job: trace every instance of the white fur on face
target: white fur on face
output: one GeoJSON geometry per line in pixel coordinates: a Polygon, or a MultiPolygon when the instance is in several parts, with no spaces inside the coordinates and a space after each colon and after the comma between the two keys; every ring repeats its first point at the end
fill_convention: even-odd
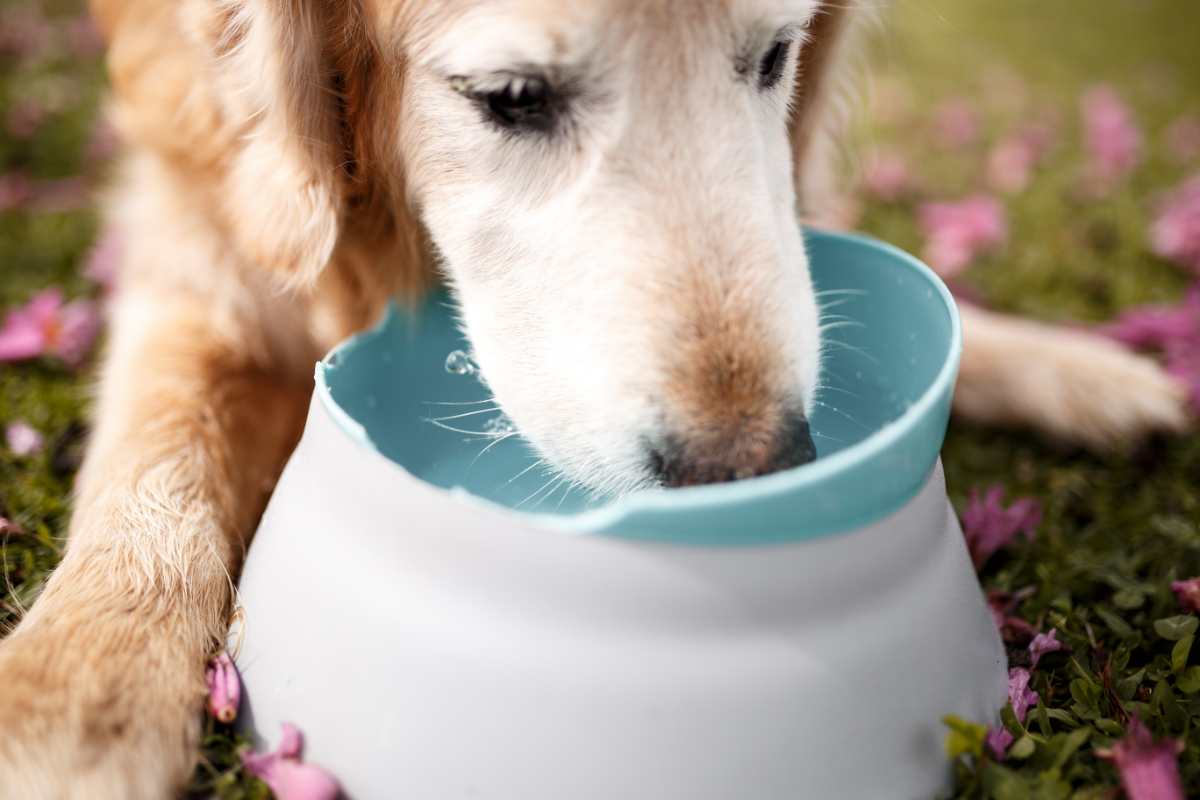
{"type": "Polygon", "coordinates": [[[474,4],[410,34],[402,149],[411,191],[445,264],[476,359],[501,406],[547,460],[571,478],[599,491],[625,491],[655,482],[649,455],[656,442],[705,431],[721,413],[721,397],[705,388],[703,349],[716,331],[724,360],[761,390],[764,416],[810,409],[818,375],[818,317],[796,214],[786,119],[795,61],[815,0],[712,2],[543,2],[496,0],[474,4]],[[488,91],[534,70],[570,97],[553,133],[516,133],[498,128],[463,87],[488,91]],[[764,91],[757,82],[760,60],[783,29],[793,40],[779,84],[764,91]]]}

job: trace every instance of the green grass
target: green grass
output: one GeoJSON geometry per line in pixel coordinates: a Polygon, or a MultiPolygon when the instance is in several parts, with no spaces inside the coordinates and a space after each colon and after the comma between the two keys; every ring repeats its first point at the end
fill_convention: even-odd
{"type": "MultiPolygon", "coordinates": [[[[864,116],[855,127],[855,151],[884,147],[902,153],[922,179],[922,197],[955,198],[979,189],[986,146],[1022,119],[1056,119],[1059,142],[1027,192],[1005,199],[1011,228],[1008,246],[973,267],[962,280],[994,307],[1056,321],[1099,321],[1132,304],[1177,298],[1189,281],[1181,271],[1147,253],[1146,227],[1156,195],[1200,165],[1181,166],[1166,159],[1159,144],[1164,127],[1184,111],[1200,115],[1200,49],[1195,45],[1200,6],[1168,0],[1114,0],[1047,3],[1030,0],[898,0],[886,26],[873,35],[870,64],[875,90],[863,98],[866,109],[906,92],[890,115],[864,116]],[[1146,135],[1146,159],[1126,184],[1103,201],[1081,197],[1077,101],[1080,90],[1100,80],[1115,85],[1133,106],[1146,135]],[[938,102],[966,96],[984,117],[982,141],[958,153],[931,147],[928,121],[938,102]],[[1024,101],[999,88],[1015,77],[1024,88],[1024,101]]],[[[953,423],[943,455],[952,498],[960,508],[970,488],[1003,482],[1011,495],[1036,495],[1046,513],[1033,544],[1019,544],[991,559],[981,577],[987,587],[1008,590],[1035,587],[1016,613],[1044,630],[1056,626],[1071,652],[1049,655],[1034,674],[1041,702],[1026,722],[1035,744],[1029,757],[1000,763],[960,757],[958,798],[1096,798],[1116,796],[1117,773],[1095,753],[1119,737],[1127,714],[1138,713],[1155,732],[1188,742],[1179,762],[1188,791],[1200,794],[1200,695],[1180,687],[1181,668],[1200,663],[1200,655],[1156,632],[1154,622],[1178,613],[1168,583],[1200,572],[1200,437],[1156,440],[1128,453],[1100,456],[1052,445],[1028,434],[953,423]]],[[[3,540],[0,630],[11,626],[29,605],[61,552],[80,437],[89,404],[89,376],[47,363],[0,367],[0,425],[25,419],[47,435],[48,449],[32,458],[17,458],[0,445],[0,512],[26,531],[3,540]]],[[[23,93],[54,79],[68,82],[78,99],[52,116],[34,138],[22,141],[0,130],[0,173],[20,169],[37,178],[103,173],[82,157],[103,81],[97,60],[60,53],[31,64],[0,55],[0,124],[23,93]]],[[[76,272],[96,228],[93,214],[4,212],[0,214],[0,306],[21,302],[39,287],[61,284],[72,297],[94,291],[76,272]]],[[[239,774],[231,732],[209,721],[204,760],[191,787],[197,796],[262,797],[265,787],[239,774]]],[[[859,226],[912,251],[922,247],[913,212],[917,198],[899,203],[865,202],[859,226]]],[[[49,4],[58,12],[72,12],[74,2],[49,4]]]]}

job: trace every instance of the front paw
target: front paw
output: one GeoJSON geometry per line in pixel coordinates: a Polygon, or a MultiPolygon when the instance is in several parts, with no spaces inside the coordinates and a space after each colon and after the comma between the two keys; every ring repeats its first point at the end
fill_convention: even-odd
{"type": "Polygon", "coordinates": [[[199,737],[199,709],[204,692],[199,664],[190,668],[181,655],[152,637],[149,625],[143,634],[123,624],[109,624],[93,617],[72,621],[59,618],[43,626],[25,627],[0,644],[0,719],[5,720],[0,742],[0,798],[149,800],[176,796],[193,765],[199,737]]]}

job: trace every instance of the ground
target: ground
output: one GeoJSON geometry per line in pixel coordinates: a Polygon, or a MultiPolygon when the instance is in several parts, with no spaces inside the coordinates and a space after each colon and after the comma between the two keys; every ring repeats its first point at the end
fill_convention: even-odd
{"type": "MultiPolygon", "coordinates": [[[[914,176],[893,200],[865,190],[852,214],[856,226],[917,253],[926,245],[916,211],[921,203],[989,192],[1002,202],[1009,226],[1004,242],[953,279],[960,293],[999,309],[1070,324],[1102,322],[1134,304],[1177,301],[1190,282],[1186,271],[1150,253],[1147,230],[1160,194],[1200,169],[1196,154],[1171,154],[1167,131],[1172,121],[1200,113],[1200,6],[1168,0],[1106,0],[1047,3],[1030,0],[899,0],[869,41],[871,88],[861,95],[849,173],[871,173],[884,158],[914,176]],[[1088,188],[1079,117],[1080,94],[1099,83],[1109,85],[1129,106],[1143,140],[1138,164],[1105,192],[1088,188]],[[1051,135],[1027,188],[1002,192],[988,186],[987,157],[995,143],[1032,122],[1051,135]]],[[[1104,798],[1120,796],[1118,772],[1100,753],[1120,738],[1135,715],[1156,735],[1187,743],[1177,760],[1185,789],[1200,795],[1200,669],[1200,652],[1190,653],[1193,625],[1183,616],[1169,584],[1200,573],[1200,435],[1155,440],[1133,449],[1101,456],[1046,442],[1027,433],[983,429],[955,421],[947,437],[944,458],[951,497],[962,511],[972,489],[1002,484],[1010,497],[1036,497],[1044,513],[1032,542],[1020,538],[987,561],[980,574],[989,590],[1025,593],[1011,614],[1043,632],[1053,628],[1070,650],[1047,655],[1033,672],[1032,685],[1040,697],[1022,728],[1008,719],[1018,741],[1004,762],[977,753],[979,731],[958,738],[956,798],[1104,798]]],[[[48,285],[101,303],[101,289],[80,274],[98,225],[77,175],[92,187],[103,182],[109,142],[94,124],[103,86],[96,43],[74,19],[76,2],[3,0],[0,11],[0,309],[15,306],[48,285]]],[[[1,536],[0,633],[16,622],[61,554],[79,448],[86,431],[93,361],[73,370],[52,358],[0,366],[0,426],[25,421],[45,436],[46,446],[26,457],[0,443],[0,515],[15,523],[1,536]]],[[[209,720],[204,759],[193,780],[193,792],[230,798],[265,795],[265,787],[239,772],[229,730],[209,720]]],[[[1012,666],[1029,665],[1020,634],[1010,641],[1012,666]]]]}

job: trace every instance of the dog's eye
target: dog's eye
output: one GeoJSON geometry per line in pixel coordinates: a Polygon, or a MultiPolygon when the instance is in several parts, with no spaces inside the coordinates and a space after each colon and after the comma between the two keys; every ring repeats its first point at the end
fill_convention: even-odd
{"type": "Polygon", "coordinates": [[[759,65],[759,85],[761,89],[768,90],[777,85],[783,74],[790,48],[790,42],[780,40],[775,42],[763,57],[759,65]]]}
{"type": "Polygon", "coordinates": [[[505,129],[524,131],[549,132],[554,126],[560,104],[557,96],[545,79],[537,76],[515,76],[499,89],[476,92],[475,97],[491,121],[505,129]]]}

